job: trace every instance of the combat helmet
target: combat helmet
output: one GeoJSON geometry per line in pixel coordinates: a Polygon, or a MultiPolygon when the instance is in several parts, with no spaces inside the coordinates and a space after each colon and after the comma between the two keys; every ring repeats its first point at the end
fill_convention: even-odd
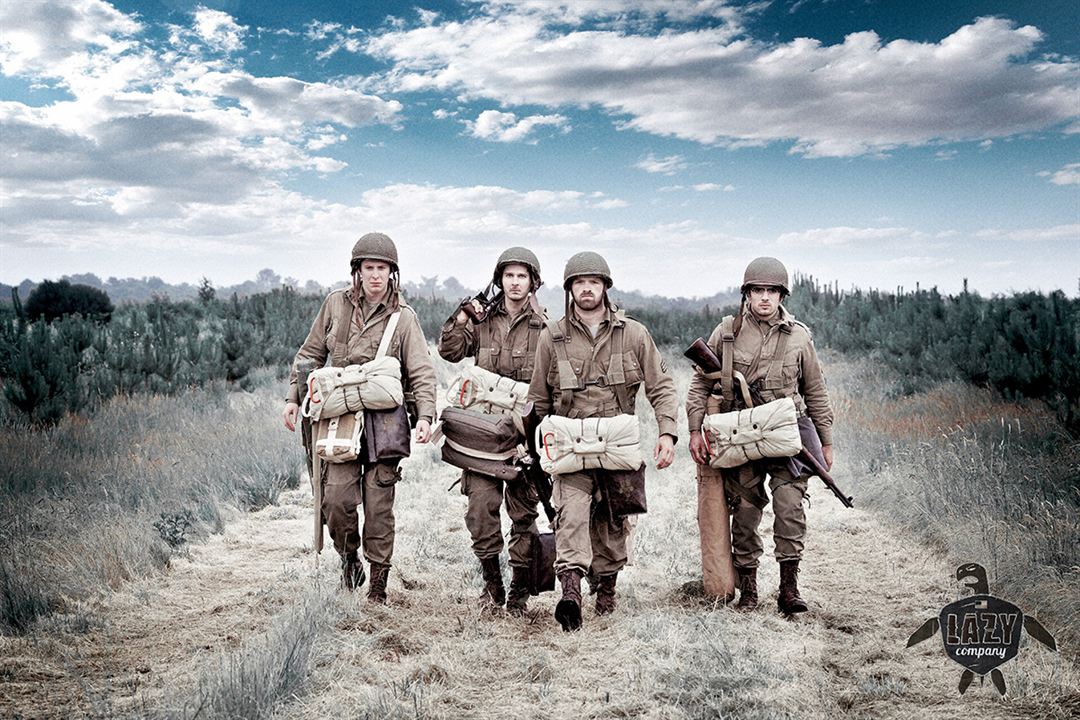
{"type": "Polygon", "coordinates": [[[536,255],[529,249],[519,246],[514,246],[504,251],[499,257],[493,273],[493,283],[497,286],[501,286],[501,278],[506,266],[510,264],[520,264],[528,267],[532,280],[532,292],[536,292],[543,283],[540,274],[540,265],[536,255]]]}
{"type": "Polygon", "coordinates": [[[791,294],[788,271],[781,261],[772,257],[758,257],[750,262],[746,268],[741,289],[745,293],[749,286],[771,286],[781,288],[785,296],[791,294]]]}
{"type": "Polygon", "coordinates": [[[567,262],[564,272],[564,290],[569,291],[574,278],[585,276],[598,276],[603,279],[607,288],[612,288],[613,282],[609,266],[605,259],[597,253],[590,251],[583,251],[572,256],[567,262]]]}
{"type": "Polygon", "coordinates": [[[365,259],[385,261],[390,264],[392,272],[398,272],[398,255],[396,247],[391,238],[385,234],[377,232],[372,232],[364,235],[354,244],[351,255],[351,264],[354,269],[358,267],[360,262],[365,259]]]}

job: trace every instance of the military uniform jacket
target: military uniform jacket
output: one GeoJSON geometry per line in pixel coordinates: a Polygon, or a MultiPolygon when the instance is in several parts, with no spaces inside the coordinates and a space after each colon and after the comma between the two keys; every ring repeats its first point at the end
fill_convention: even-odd
{"type": "Polygon", "coordinates": [[[677,438],[675,420],[678,403],[674,383],[651,336],[642,324],[610,308],[594,339],[589,330],[572,311],[554,326],[562,336],[567,358],[578,383],[576,390],[561,389],[558,355],[551,327],[545,327],[539,338],[534,371],[530,385],[529,398],[540,418],[553,414],[564,414],[571,418],[604,417],[634,413],[633,402],[641,385],[645,387],[646,397],[654,409],[660,433],[677,438]],[[611,375],[616,327],[622,327],[622,368],[629,408],[621,407],[616,387],[607,381],[611,375]],[[571,393],[568,412],[561,412],[563,392],[571,393]]]}
{"type": "Polygon", "coordinates": [[[468,356],[474,356],[478,367],[526,384],[531,380],[538,338],[546,319],[542,312],[538,312],[529,304],[516,316],[511,318],[502,300],[493,307],[486,321],[476,325],[467,320],[464,325],[456,325],[455,320],[457,312],[443,325],[438,344],[439,354],[449,362],[458,362],[468,356]]]}
{"type": "MultiPolygon", "coordinates": [[[[831,433],[833,414],[821,366],[808,328],[797,320],[781,305],[777,316],[770,321],[759,321],[748,308],[742,314],[742,325],[734,339],[732,370],[741,372],[750,384],[761,381],[763,400],[769,401],[785,397],[794,398],[799,415],[808,415],[814,424],[823,445],[832,445],[831,433]],[[782,357],[777,357],[777,349],[782,346],[782,357]]],[[[720,397],[720,383],[706,377],[696,368],[688,391],[686,406],[689,428],[694,431],[701,428],[710,394],[720,397]]],[[[707,344],[718,356],[722,358],[722,322],[712,333],[707,344]]],[[[721,402],[720,412],[736,409],[721,402]]]]}
{"type": "MultiPolygon", "coordinates": [[[[400,309],[401,315],[391,339],[387,353],[401,361],[404,391],[413,395],[416,403],[418,419],[431,421],[436,413],[436,375],[424,335],[415,312],[392,290],[387,302],[381,302],[373,307],[362,298],[354,299],[352,288],[332,291],[324,301],[307,337],[296,356],[296,360],[313,360],[321,368],[329,357],[337,365],[361,364],[374,358],[390,315],[400,309]],[[344,349],[338,347],[338,325],[346,319],[350,324],[344,349]],[[358,324],[358,315],[363,318],[362,324],[358,324]]],[[[288,397],[288,402],[299,402],[295,361],[294,361],[288,397]]]]}

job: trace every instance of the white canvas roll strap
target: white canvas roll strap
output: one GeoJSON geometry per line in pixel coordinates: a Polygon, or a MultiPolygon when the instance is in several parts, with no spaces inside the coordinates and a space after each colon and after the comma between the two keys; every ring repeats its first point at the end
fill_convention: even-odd
{"type": "Polygon", "coordinates": [[[465,454],[482,459],[499,461],[522,458],[528,453],[524,447],[519,445],[518,447],[504,452],[488,452],[469,447],[454,441],[447,437],[443,436],[443,440],[447,445],[456,450],[465,454]]]}
{"type": "Polygon", "coordinates": [[[588,469],[637,470],[643,463],[639,440],[639,424],[636,416],[625,414],[604,418],[573,419],[561,416],[548,416],[537,426],[536,441],[542,469],[549,474],[564,474],[588,469]]]}
{"type": "Polygon", "coordinates": [[[730,468],[766,458],[787,458],[798,454],[802,448],[798,427],[798,415],[793,398],[782,398],[759,406],[737,411],[706,415],[702,425],[702,433],[710,456],[709,465],[714,468],[730,468]]]}

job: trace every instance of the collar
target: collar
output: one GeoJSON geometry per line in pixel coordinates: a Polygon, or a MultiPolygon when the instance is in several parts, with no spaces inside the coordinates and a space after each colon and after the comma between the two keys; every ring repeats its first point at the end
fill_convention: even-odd
{"type": "Polygon", "coordinates": [[[743,315],[744,319],[744,323],[749,322],[754,324],[759,327],[763,326],[770,329],[780,326],[787,328],[794,324],[795,320],[793,315],[782,304],[778,306],[778,311],[773,317],[768,320],[760,320],[749,307],[745,308],[743,315]]]}

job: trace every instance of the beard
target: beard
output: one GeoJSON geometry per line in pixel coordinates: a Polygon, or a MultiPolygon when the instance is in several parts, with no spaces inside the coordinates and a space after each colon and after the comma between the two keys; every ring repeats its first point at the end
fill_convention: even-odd
{"type": "Polygon", "coordinates": [[[581,310],[590,311],[596,309],[603,301],[603,294],[599,295],[593,295],[577,297],[574,298],[574,302],[581,310]]]}

